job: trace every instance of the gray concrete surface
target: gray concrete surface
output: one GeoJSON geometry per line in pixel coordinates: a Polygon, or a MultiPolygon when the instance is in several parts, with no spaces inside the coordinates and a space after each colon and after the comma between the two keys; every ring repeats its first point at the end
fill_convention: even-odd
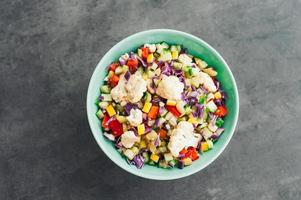
{"type": "Polygon", "coordinates": [[[222,0],[166,1],[162,0],[148,1],[129,0],[125,1],[65,0],[1,0],[0,5],[0,200],[16,199],[21,200],[116,199],[170,199],[179,200],[186,199],[267,200],[274,199],[297,200],[301,199],[301,104],[301,0],[291,0],[243,1],[239,0],[227,1],[222,0]],[[126,172],[113,164],[98,147],[91,134],[86,117],[85,102],[88,81],[97,62],[111,46],[123,38],[133,33],[152,28],[170,28],[186,31],[202,38],[207,41],[221,53],[230,65],[238,84],[241,102],[239,123],[235,135],[224,153],[209,167],[198,173],[189,177],[173,181],[153,181],[140,178],[126,172]]]}

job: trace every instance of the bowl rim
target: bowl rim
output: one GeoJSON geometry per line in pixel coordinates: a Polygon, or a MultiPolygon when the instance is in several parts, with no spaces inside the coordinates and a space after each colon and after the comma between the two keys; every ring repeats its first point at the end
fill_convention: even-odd
{"type": "Polygon", "coordinates": [[[113,161],[116,165],[128,172],[137,176],[149,179],[156,180],[172,180],[181,178],[186,177],[200,171],[205,168],[218,158],[228,145],[234,133],[237,124],[239,112],[239,97],[236,82],[232,73],[228,65],[222,56],[210,45],[206,42],[200,38],[191,34],[181,31],[170,29],[151,29],[149,30],[141,31],[128,36],[121,40],[108,50],[101,58],[94,69],[91,78],[90,77],[87,93],[86,104],[87,116],[90,128],[95,140],[101,149],[106,155],[109,159],[113,161]],[[237,102],[234,106],[236,111],[234,117],[233,126],[229,131],[229,135],[226,139],[224,144],[214,156],[212,156],[210,160],[202,166],[193,169],[184,173],[177,173],[171,177],[157,176],[141,173],[137,169],[136,171],[125,168],[123,165],[116,160],[112,158],[109,152],[105,147],[100,140],[97,139],[96,134],[94,130],[92,125],[92,121],[90,113],[91,102],[90,97],[92,94],[92,81],[96,75],[96,69],[101,67],[100,64],[105,57],[109,54],[109,52],[114,50],[120,46],[125,41],[147,33],[151,33],[155,34],[162,33],[168,33],[177,34],[198,42],[211,51],[218,57],[229,74],[233,84],[234,92],[234,96],[237,102]]]}

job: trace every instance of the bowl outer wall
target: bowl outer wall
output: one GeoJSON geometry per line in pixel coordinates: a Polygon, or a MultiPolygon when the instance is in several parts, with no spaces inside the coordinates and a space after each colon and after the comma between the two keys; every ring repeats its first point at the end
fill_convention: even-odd
{"type": "Polygon", "coordinates": [[[210,45],[199,38],[187,33],[179,31],[167,29],[154,29],[134,34],[124,39],[111,48],[103,57],[97,65],[90,80],[87,95],[87,114],[90,127],[96,141],[106,155],[116,164],[125,170],[140,177],[157,180],[168,180],[182,178],[200,171],[214,161],[223,151],[229,142],[234,132],[237,123],[239,110],[239,98],[236,83],[232,73],[227,64],[217,51],[210,46],[210,45]],[[96,116],[97,108],[95,101],[100,94],[99,89],[102,84],[106,74],[106,67],[112,62],[118,59],[122,54],[132,51],[135,51],[138,47],[146,43],[156,43],[164,41],[170,44],[179,44],[187,48],[189,54],[202,59],[206,61],[209,66],[213,66],[218,73],[217,79],[220,81],[222,88],[225,92],[227,97],[226,104],[228,111],[228,115],[226,116],[224,126],[225,130],[219,139],[215,144],[213,149],[201,155],[199,159],[193,162],[193,164],[183,169],[174,168],[170,169],[164,169],[152,166],[146,165],[141,169],[137,169],[134,165],[129,165],[126,161],[115,148],[114,145],[103,136],[100,121],[96,116]]]}

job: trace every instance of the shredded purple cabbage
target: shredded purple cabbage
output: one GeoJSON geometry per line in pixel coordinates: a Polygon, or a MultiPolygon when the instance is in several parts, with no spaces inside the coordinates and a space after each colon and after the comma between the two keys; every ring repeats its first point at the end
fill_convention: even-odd
{"type": "Polygon", "coordinates": [[[148,115],[145,113],[142,114],[143,123],[146,123],[148,120],[148,115]]]}
{"type": "Polygon", "coordinates": [[[183,169],[184,168],[184,164],[180,159],[178,162],[178,168],[183,169]]]}
{"type": "Polygon", "coordinates": [[[98,98],[99,101],[102,101],[104,98],[101,94],[98,98]]]}
{"type": "Polygon", "coordinates": [[[194,117],[202,118],[203,117],[204,109],[204,105],[200,104],[196,104],[196,108],[194,112],[192,113],[194,117]]]}
{"type": "Polygon", "coordinates": [[[161,145],[159,144],[161,143],[159,133],[158,135],[154,143],[154,144],[156,147],[161,145]]]}
{"type": "MultiPolygon", "coordinates": [[[[174,73],[175,76],[179,77],[183,76],[183,72],[182,70],[175,70],[174,73]]],[[[183,78],[184,78],[185,77],[183,77],[183,78]]]]}
{"type": "Polygon", "coordinates": [[[145,124],[145,133],[149,133],[152,129],[151,127],[145,124]]]}
{"type": "Polygon", "coordinates": [[[190,94],[191,97],[196,97],[200,94],[198,92],[194,90],[194,92],[193,90],[190,94]]]}
{"type": "Polygon", "coordinates": [[[147,64],[142,58],[138,57],[137,58],[138,60],[145,69],[147,66],[147,64]]]}
{"type": "Polygon", "coordinates": [[[124,76],[125,79],[128,80],[129,80],[129,79],[131,75],[130,71],[127,71],[124,76]]]}
{"type": "Polygon", "coordinates": [[[124,107],[125,112],[127,115],[131,115],[130,114],[131,109],[137,109],[138,107],[138,105],[136,104],[131,103],[127,103],[124,107]]]}
{"type": "Polygon", "coordinates": [[[135,53],[134,52],[130,52],[129,55],[130,58],[136,58],[135,53]]]}
{"type": "Polygon", "coordinates": [[[142,155],[140,154],[139,154],[135,156],[132,161],[131,164],[135,165],[138,169],[141,169],[143,167],[144,163],[144,159],[142,155]]]}
{"type": "Polygon", "coordinates": [[[195,105],[198,101],[199,100],[195,97],[188,97],[186,100],[187,103],[192,106],[193,105],[195,105]]]}
{"type": "Polygon", "coordinates": [[[170,66],[172,65],[170,65],[166,62],[165,61],[164,66],[161,67],[161,74],[164,74],[168,76],[172,75],[174,72],[173,68],[170,66]]]}
{"type": "Polygon", "coordinates": [[[220,91],[221,93],[222,99],[226,99],[226,95],[224,91],[220,91]]]}
{"type": "Polygon", "coordinates": [[[222,101],[219,99],[215,99],[214,102],[217,106],[219,106],[223,105],[222,101]]]}
{"type": "Polygon", "coordinates": [[[156,104],[157,104],[161,101],[160,97],[156,96],[151,100],[151,103],[156,104]]]}
{"type": "Polygon", "coordinates": [[[215,80],[214,82],[216,86],[217,90],[219,89],[220,85],[219,81],[217,81],[215,80]]]}

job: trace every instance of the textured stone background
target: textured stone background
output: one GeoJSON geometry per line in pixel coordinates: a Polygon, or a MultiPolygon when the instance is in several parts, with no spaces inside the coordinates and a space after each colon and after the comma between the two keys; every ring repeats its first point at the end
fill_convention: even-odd
{"type": "Polygon", "coordinates": [[[216,199],[240,200],[301,199],[301,137],[300,133],[301,101],[301,0],[229,1],[221,0],[167,1],[161,0],[147,1],[129,0],[125,1],[65,0],[0,0],[0,199],[40,200],[97,199],[153,199],[216,199]],[[186,31],[202,38],[207,41],[222,54],[230,66],[237,81],[241,100],[239,121],[235,135],[223,154],[209,167],[198,173],[189,177],[173,181],[152,181],[133,176],[113,164],[101,151],[92,137],[86,117],[85,101],[88,82],[95,66],[99,60],[110,47],[123,38],[133,33],[152,28],[170,28],[186,31]]]}

